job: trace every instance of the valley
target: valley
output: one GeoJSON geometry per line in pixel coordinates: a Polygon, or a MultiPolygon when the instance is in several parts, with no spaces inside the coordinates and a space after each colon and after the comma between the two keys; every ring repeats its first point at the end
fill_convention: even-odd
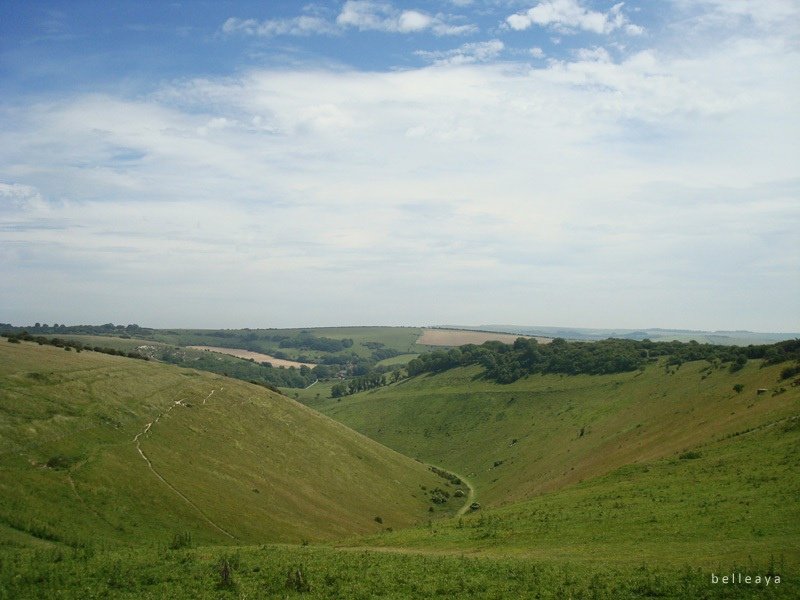
{"type": "MultiPolygon", "coordinates": [[[[470,364],[417,374],[387,372],[381,387],[331,398],[336,379],[280,394],[234,377],[84,349],[7,338],[0,342],[0,586],[15,597],[62,588],[62,597],[77,597],[84,574],[111,597],[213,597],[216,593],[363,597],[466,594],[470,597],[515,597],[519,594],[607,598],[670,597],[726,597],[725,588],[709,588],[710,574],[732,570],[779,575],[770,597],[793,598],[800,565],[800,478],[800,389],[792,362],[717,358],[684,362],[661,356],[634,370],[599,375],[532,372],[506,384],[491,380],[482,365],[470,364]],[[192,583],[178,573],[178,565],[194,573],[192,583]]],[[[141,346],[140,340],[105,338],[122,349],[141,346]]],[[[785,346],[763,352],[772,357],[795,351],[785,346]]],[[[763,589],[747,588],[757,598],[763,589]]]]}

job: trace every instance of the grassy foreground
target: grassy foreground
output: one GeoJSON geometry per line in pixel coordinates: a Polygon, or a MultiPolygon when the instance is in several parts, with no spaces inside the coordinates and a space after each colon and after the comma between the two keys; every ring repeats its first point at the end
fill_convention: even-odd
{"type": "Polygon", "coordinates": [[[265,546],[230,549],[215,547],[191,549],[141,548],[100,553],[56,550],[23,551],[13,556],[0,556],[0,598],[92,599],[97,598],[195,599],[210,598],[342,598],[354,600],[428,598],[530,598],[616,600],[647,598],[681,599],[748,598],[796,598],[799,590],[794,581],[776,583],[773,574],[769,584],[713,584],[710,576],[732,573],[773,573],[780,565],[746,563],[725,565],[718,571],[688,567],[655,567],[642,563],[599,570],[564,562],[542,562],[511,558],[474,558],[457,555],[416,554],[334,550],[326,547],[265,546]]]}

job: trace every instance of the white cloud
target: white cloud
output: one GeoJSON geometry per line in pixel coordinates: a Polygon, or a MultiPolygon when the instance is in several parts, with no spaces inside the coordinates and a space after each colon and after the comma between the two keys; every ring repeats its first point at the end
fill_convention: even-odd
{"type": "Polygon", "coordinates": [[[768,28],[785,26],[796,30],[796,24],[800,18],[800,3],[794,0],[672,0],[682,10],[696,13],[699,20],[708,24],[717,24],[721,22],[734,26],[739,20],[748,20],[761,28],[768,28]]]}
{"type": "Polygon", "coordinates": [[[461,35],[476,32],[477,28],[470,24],[458,24],[448,17],[440,14],[432,15],[416,10],[400,10],[387,2],[368,0],[347,0],[336,20],[337,24],[342,27],[351,27],[360,30],[370,30],[397,33],[410,33],[430,30],[437,35],[461,35]]]}
{"type": "Polygon", "coordinates": [[[530,55],[535,58],[539,59],[540,58],[544,58],[546,55],[542,48],[538,47],[532,47],[529,51],[530,55]]]}
{"type": "Polygon", "coordinates": [[[439,65],[446,64],[454,65],[493,61],[501,54],[505,47],[504,42],[494,39],[484,42],[466,43],[457,48],[444,51],[416,51],[415,54],[429,61],[439,65]]]}
{"type": "MultiPolygon", "coordinates": [[[[230,35],[236,34],[266,37],[285,35],[305,36],[315,34],[337,34],[348,28],[353,28],[362,31],[379,31],[393,33],[414,33],[428,31],[438,36],[448,36],[463,35],[477,32],[477,27],[472,24],[465,24],[458,17],[442,14],[432,15],[422,11],[413,9],[399,10],[389,2],[378,0],[346,0],[334,22],[316,14],[309,14],[287,19],[268,19],[262,21],[232,17],[226,20],[222,27],[222,33],[230,35]]],[[[309,5],[306,10],[315,8],[309,5]]]]}
{"type": "Polygon", "coordinates": [[[637,35],[643,33],[644,29],[637,25],[630,23],[628,19],[622,12],[624,3],[620,2],[611,7],[607,12],[594,11],[583,6],[579,0],[546,0],[525,11],[511,15],[506,19],[506,23],[511,29],[519,31],[527,29],[534,25],[546,27],[550,26],[563,33],[568,33],[577,30],[584,30],[599,34],[608,34],[621,28],[630,35],[637,35]]]}
{"type": "Polygon", "coordinates": [[[576,54],[579,61],[600,62],[608,63],[612,62],[611,56],[605,48],[601,47],[595,47],[593,48],[583,48],[577,50],[576,54]]]}
{"type": "Polygon", "coordinates": [[[279,35],[296,35],[331,34],[336,32],[336,27],[328,21],[320,17],[304,15],[287,19],[271,19],[260,21],[253,19],[241,19],[234,17],[227,19],[222,27],[222,31],[227,34],[241,34],[268,37],[279,35]]]}
{"type": "Polygon", "coordinates": [[[41,194],[35,187],[17,183],[6,183],[0,181],[0,211],[12,209],[16,210],[23,209],[29,209],[43,205],[43,200],[41,194]]]}
{"type": "Polygon", "coordinates": [[[492,62],[503,49],[499,40],[467,45],[435,58],[438,66],[392,71],[255,69],[229,78],[200,78],[167,85],[151,96],[77,95],[0,112],[0,211],[0,277],[16,284],[4,287],[0,301],[6,319],[93,322],[126,320],[165,326],[238,326],[389,322],[498,321],[495,291],[503,296],[502,320],[525,323],[546,321],[573,324],[590,313],[592,325],[796,329],[799,201],[797,158],[800,120],[792,99],[800,58],[797,47],[766,37],[730,40],[685,54],[653,49],[615,59],[600,47],[537,67],[492,62]],[[57,284],[63,317],[49,301],[57,284]],[[764,294],[771,296],[771,311],[758,310],[764,294]],[[606,312],[589,312],[586,297],[606,312]]]}

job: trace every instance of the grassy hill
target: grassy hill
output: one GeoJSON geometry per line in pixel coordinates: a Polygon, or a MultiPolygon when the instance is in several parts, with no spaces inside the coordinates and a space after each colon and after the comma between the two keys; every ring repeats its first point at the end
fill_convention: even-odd
{"type": "Polygon", "coordinates": [[[711,443],[677,457],[637,462],[595,478],[501,508],[477,511],[461,518],[354,541],[355,545],[434,549],[507,556],[513,555],[542,560],[610,567],[638,564],[689,565],[713,570],[724,565],[741,565],[744,570],[793,574],[800,572],[800,477],[800,418],[794,417],[711,443]]]}
{"type": "Polygon", "coordinates": [[[436,375],[424,375],[383,388],[316,405],[320,411],[404,454],[440,465],[467,476],[476,485],[480,502],[497,505],[515,502],[606,474],[625,465],[667,458],[741,431],[763,426],[800,413],[800,387],[779,381],[781,365],[760,368],[760,361],[751,361],[737,373],[699,361],[677,367],[651,363],[644,371],[609,375],[532,375],[506,386],[479,379],[480,366],[455,369],[436,375]],[[738,383],[744,386],[739,394],[733,389],[738,383]],[[770,390],[759,395],[758,388],[770,390]]]}
{"type": "Polygon", "coordinates": [[[12,344],[2,341],[0,351],[0,545],[66,545],[74,547],[99,543],[165,543],[176,533],[188,532],[197,542],[226,544],[271,541],[321,540],[409,525],[427,517],[431,502],[420,486],[432,489],[443,482],[423,465],[400,455],[287,398],[251,384],[202,372],[86,351],[80,353],[31,343],[12,344]]]}
{"type": "Polygon", "coordinates": [[[474,554],[482,556],[524,556],[538,561],[589,565],[601,571],[640,564],[720,570],[731,564],[746,572],[779,572],[785,575],[800,573],[800,437],[800,387],[779,377],[785,364],[761,368],[761,361],[751,361],[737,373],[702,361],[667,367],[663,362],[633,373],[598,376],[534,375],[505,386],[479,379],[480,367],[458,368],[436,375],[420,376],[394,386],[320,404],[324,412],[400,451],[468,476],[483,507],[459,518],[349,541],[351,546],[474,554]]]}

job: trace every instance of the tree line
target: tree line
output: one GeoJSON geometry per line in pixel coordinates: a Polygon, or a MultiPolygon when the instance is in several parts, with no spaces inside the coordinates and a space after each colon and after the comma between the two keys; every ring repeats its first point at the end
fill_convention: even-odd
{"type": "Polygon", "coordinates": [[[742,369],[749,359],[761,359],[767,364],[776,364],[790,360],[800,360],[800,340],[790,340],[768,345],[752,345],[745,347],[727,346],[689,342],[654,342],[649,340],[611,339],[593,342],[568,342],[560,337],[547,344],[539,344],[536,339],[519,338],[512,344],[491,341],[478,346],[471,344],[448,350],[441,350],[421,355],[409,362],[407,369],[410,376],[425,373],[436,373],[456,367],[479,364],[484,368],[484,378],[501,383],[510,383],[533,373],[584,374],[608,374],[634,371],[661,357],[668,357],[667,364],[675,365],[698,360],[718,361],[728,365],[732,372],[742,369]]]}
{"type": "Polygon", "coordinates": [[[17,333],[5,331],[1,335],[7,338],[10,343],[21,343],[21,341],[27,341],[34,342],[40,345],[50,345],[56,347],[63,348],[69,351],[74,349],[78,353],[82,351],[91,351],[130,358],[144,360],[149,360],[149,357],[143,355],[137,352],[120,350],[108,347],[92,346],[79,341],[62,339],[57,337],[49,338],[42,336],[34,336],[25,331],[17,333]]]}

